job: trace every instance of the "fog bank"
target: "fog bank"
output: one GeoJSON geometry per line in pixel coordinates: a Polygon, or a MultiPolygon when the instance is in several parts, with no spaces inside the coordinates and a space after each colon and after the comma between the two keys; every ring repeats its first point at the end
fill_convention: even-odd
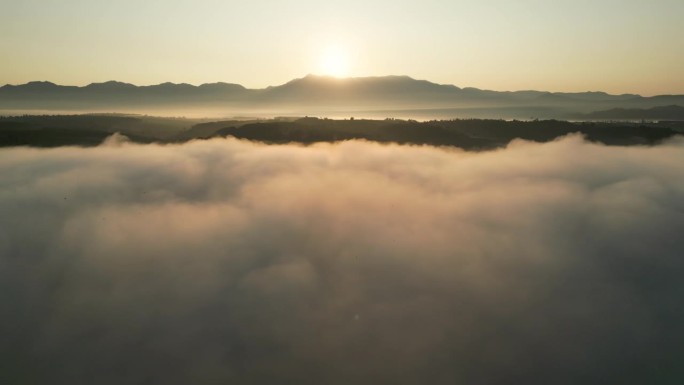
{"type": "Polygon", "coordinates": [[[677,139],[656,147],[605,147],[571,136],[544,145],[518,141],[499,151],[468,153],[457,150],[380,144],[355,141],[302,147],[293,145],[270,146],[229,139],[191,142],[183,145],[134,145],[117,138],[98,148],[0,149],[0,377],[3,383],[100,384],[534,384],[672,384],[684,381],[681,363],[684,343],[684,236],[684,140],[677,139]]]}

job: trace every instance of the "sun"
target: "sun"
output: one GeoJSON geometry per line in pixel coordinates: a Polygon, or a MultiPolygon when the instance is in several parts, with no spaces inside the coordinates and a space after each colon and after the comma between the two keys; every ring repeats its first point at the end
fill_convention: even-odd
{"type": "Polygon", "coordinates": [[[346,50],[339,46],[328,46],[321,54],[319,66],[321,74],[336,77],[346,77],[349,73],[349,56],[346,50]]]}

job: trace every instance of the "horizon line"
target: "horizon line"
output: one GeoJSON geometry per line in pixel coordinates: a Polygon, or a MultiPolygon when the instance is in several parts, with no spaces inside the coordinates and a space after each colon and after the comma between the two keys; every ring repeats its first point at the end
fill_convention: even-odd
{"type": "Polygon", "coordinates": [[[283,86],[296,81],[311,78],[321,78],[342,81],[362,79],[403,78],[407,78],[415,81],[426,82],[439,86],[451,86],[462,90],[467,89],[505,93],[532,92],[537,92],[553,94],[569,94],[600,93],[613,96],[635,96],[646,97],[669,96],[684,96],[684,91],[681,93],[671,93],[647,95],[629,92],[612,94],[606,91],[598,90],[572,91],[556,91],[533,89],[503,90],[485,89],[472,86],[459,86],[449,83],[437,83],[430,80],[416,78],[409,75],[378,75],[356,76],[346,76],[342,77],[330,75],[309,73],[301,77],[296,77],[282,83],[259,88],[251,88],[239,83],[222,81],[199,83],[177,82],[167,81],[159,83],[139,84],[130,83],[125,81],[111,79],[104,81],[96,81],[80,85],[62,84],[47,80],[34,80],[19,84],[15,83],[7,83],[1,86],[0,88],[13,87],[18,87],[36,83],[50,84],[62,87],[72,87],[83,88],[94,85],[100,85],[110,83],[115,83],[132,86],[138,88],[159,86],[164,85],[189,86],[197,88],[204,86],[217,85],[233,85],[242,87],[247,90],[263,90],[283,86]]]}

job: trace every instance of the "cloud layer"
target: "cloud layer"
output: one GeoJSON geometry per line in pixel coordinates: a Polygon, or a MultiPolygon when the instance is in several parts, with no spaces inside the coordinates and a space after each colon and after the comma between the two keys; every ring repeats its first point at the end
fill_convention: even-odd
{"type": "Polygon", "coordinates": [[[117,140],[101,148],[5,149],[0,151],[0,268],[0,372],[4,383],[191,384],[363,384],[680,383],[684,378],[681,362],[684,343],[684,236],[684,142],[680,138],[657,147],[603,147],[572,136],[545,145],[518,141],[499,151],[472,153],[442,149],[353,142],[305,147],[260,145],[234,140],[211,140],[175,146],[133,145],[117,140]]]}

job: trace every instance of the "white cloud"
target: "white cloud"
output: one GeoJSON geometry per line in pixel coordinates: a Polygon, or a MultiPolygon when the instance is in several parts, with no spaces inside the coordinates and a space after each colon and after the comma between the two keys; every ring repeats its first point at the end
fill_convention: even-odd
{"type": "Polygon", "coordinates": [[[177,146],[133,145],[40,150],[21,148],[0,150],[0,299],[4,305],[0,333],[9,340],[0,346],[8,377],[18,382],[83,383],[234,383],[529,383],[545,378],[573,383],[640,383],[658,373],[665,378],[683,378],[675,358],[683,339],[681,303],[684,244],[684,143],[680,138],[657,147],[603,147],[573,136],[543,145],[517,141],[505,149],[482,153],[357,142],[309,146],[268,146],[233,140],[199,141],[177,146]]]}

